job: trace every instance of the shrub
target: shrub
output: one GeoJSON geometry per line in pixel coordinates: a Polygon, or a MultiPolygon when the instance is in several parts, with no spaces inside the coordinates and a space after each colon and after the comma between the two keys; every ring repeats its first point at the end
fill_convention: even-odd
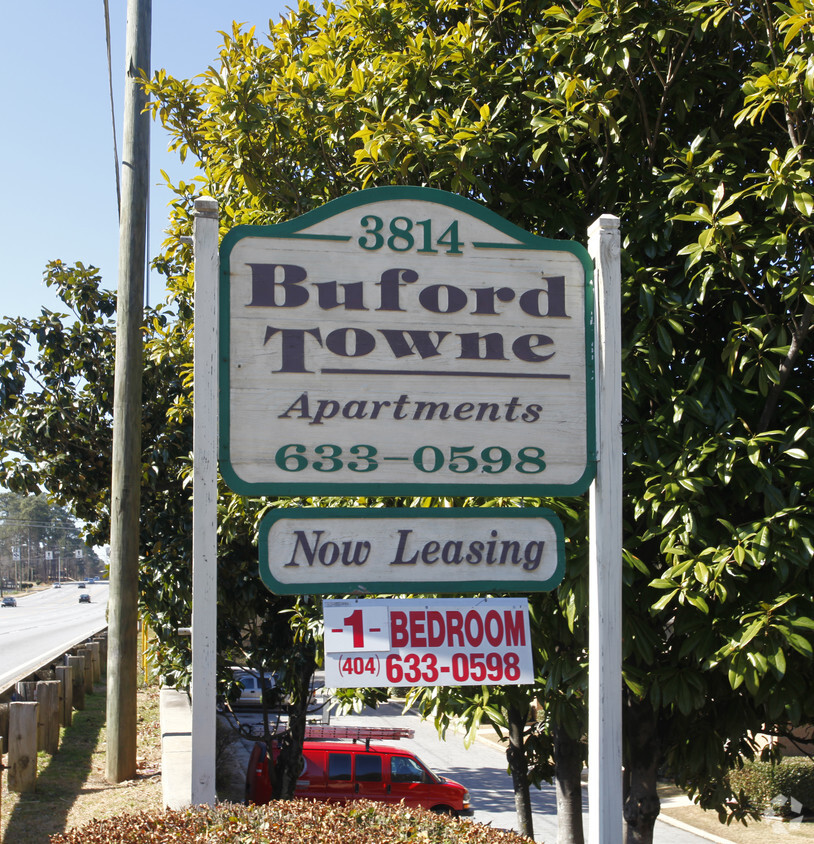
{"type": "Polygon", "coordinates": [[[225,803],[212,807],[205,806],[176,811],[146,812],[98,820],[50,838],[51,844],[156,844],[239,844],[354,844],[379,844],[383,842],[419,841],[423,844],[528,844],[528,840],[514,832],[503,831],[469,821],[439,816],[425,810],[358,800],[344,806],[301,800],[272,802],[264,806],[247,806],[225,803]]]}
{"type": "Polygon", "coordinates": [[[779,763],[756,761],[746,762],[741,769],[731,771],[729,775],[730,786],[735,794],[743,793],[752,809],[761,812],[765,812],[771,809],[777,814],[791,814],[790,800],[795,799],[808,809],[814,809],[814,765],[807,759],[787,759],[779,763]],[[786,797],[785,805],[782,800],[778,801],[778,797],[786,797]]]}

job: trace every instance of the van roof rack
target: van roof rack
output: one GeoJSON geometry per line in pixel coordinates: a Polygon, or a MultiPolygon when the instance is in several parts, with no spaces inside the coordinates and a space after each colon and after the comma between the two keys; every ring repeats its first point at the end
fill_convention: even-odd
{"type": "Polygon", "coordinates": [[[313,740],[339,740],[343,739],[357,741],[364,741],[367,749],[369,749],[371,740],[396,740],[402,738],[413,739],[415,730],[405,728],[389,727],[370,727],[315,725],[305,725],[305,738],[313,740]]]}

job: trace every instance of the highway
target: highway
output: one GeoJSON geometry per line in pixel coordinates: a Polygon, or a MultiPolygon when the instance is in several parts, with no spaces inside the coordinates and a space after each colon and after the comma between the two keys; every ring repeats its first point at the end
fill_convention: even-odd
{"type": "Polygon", "coordinates": [[[17,597],[17,607],[0,607],[0,690],[35,669],[45,660],[106,627],[106,611],[109,587],[106,582],[90,583],[79,589],[76,582],[65,582],[60,589],[52,588],[17,597]],[[90,595],[91,603],[79,603],[79,595],[84,592],[90,595]]]}

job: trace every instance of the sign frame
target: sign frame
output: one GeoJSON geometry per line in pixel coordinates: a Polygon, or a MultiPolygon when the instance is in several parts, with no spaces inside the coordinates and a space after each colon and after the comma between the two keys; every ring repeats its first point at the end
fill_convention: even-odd
{"type": "MultiPolygon", "coordinates": [[[[513,593],[533,593],[551,591],[561,583],[565,570],[564,528],[556,514],[545,508],[431,508],[282,508],[267,511],[261,519],[258,530],[259,570],[262,581],[271,592],[280,595],[296,595],[307,594],[330,595],[471,594],[488,592],[513,593]],[[269,558],[269,534],[275,524],[285,519],[317,522],[328,519],[346,519],[358,521],[393,519],[408,521],[442,518],[488,520],[494,524],[511,520],[543,519],[552,528],[555,536],[556,565],[552,576],[541,580],[502,580],[498,577],[499,567],[483,570],[491,577],[464,581],[460,577],[443,580],[389,580],[385,582],[366,581],[362,578],[333,579],[306,583],[285,583],[274,577],[269,558]]],[[[325,570],[338,577],[340,571],[331,568],[325,570]]]]}
{"type": "MultiPolygon", "coordinates": [[[[346,495],[350,496],[425,495],[441,496],[492,495],[576,496],[586,491],[594,477],[597,456],[594,333],[593,263],[586,249],[575,241],[548,239],[523,230],[483,206],[464,197],[436,189],[404,186],[390,186],[363,190],[343,196],[294,219],[267,226],[236,226],[225,234],[220,248],[219,413],[219,460],[221,473],[228,486],[237,493],[249,496],[284,495],[346,495]],[[490,249],[505,252],[508,261],[517,253],[544,252],[571,253],[581,264],[584,282],[583,313],[572,318],[582,320],[584,367],[584,406],[580,410],[580,418],[584,418],[585,443],[576,443],[582,474],[569,483],[548,482],[539,474],[530,473],[521,481],[501,481],[482,466],[480,471],[460,475],[460,481],[433,480],[431,475],[414,480],[373,480],[360,473],[352,479],[333,479],[326,472],[325,479],[246,480],[235,465],[246,465],[246,457],[233,460],[232,430],[241,414],[232,408],[231,311],[232,301],[231,256],[244,238],[285,238],[316,250],[320,243],[349,242],[352,236],[307,231],[342,213],[390,201],[416,201],[429,202],[472,218],[496,232],[495,242],[471,242],[472,249],[490,249]]],[[[275,316],[281,319],[291,316],[278,311],[275,316]]]]}

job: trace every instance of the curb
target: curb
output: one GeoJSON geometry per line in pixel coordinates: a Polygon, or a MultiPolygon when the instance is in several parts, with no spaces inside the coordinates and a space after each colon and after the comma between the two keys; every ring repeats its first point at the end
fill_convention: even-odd
{"type": "Polygon", "coordinates": [[[668,816],[660,812],[657,820],[661,821],[671,826],[693,834],[699,837],[717,844],[734,844],[731,839],[726,839],[696,828],[688,824],[668,816]]]}

